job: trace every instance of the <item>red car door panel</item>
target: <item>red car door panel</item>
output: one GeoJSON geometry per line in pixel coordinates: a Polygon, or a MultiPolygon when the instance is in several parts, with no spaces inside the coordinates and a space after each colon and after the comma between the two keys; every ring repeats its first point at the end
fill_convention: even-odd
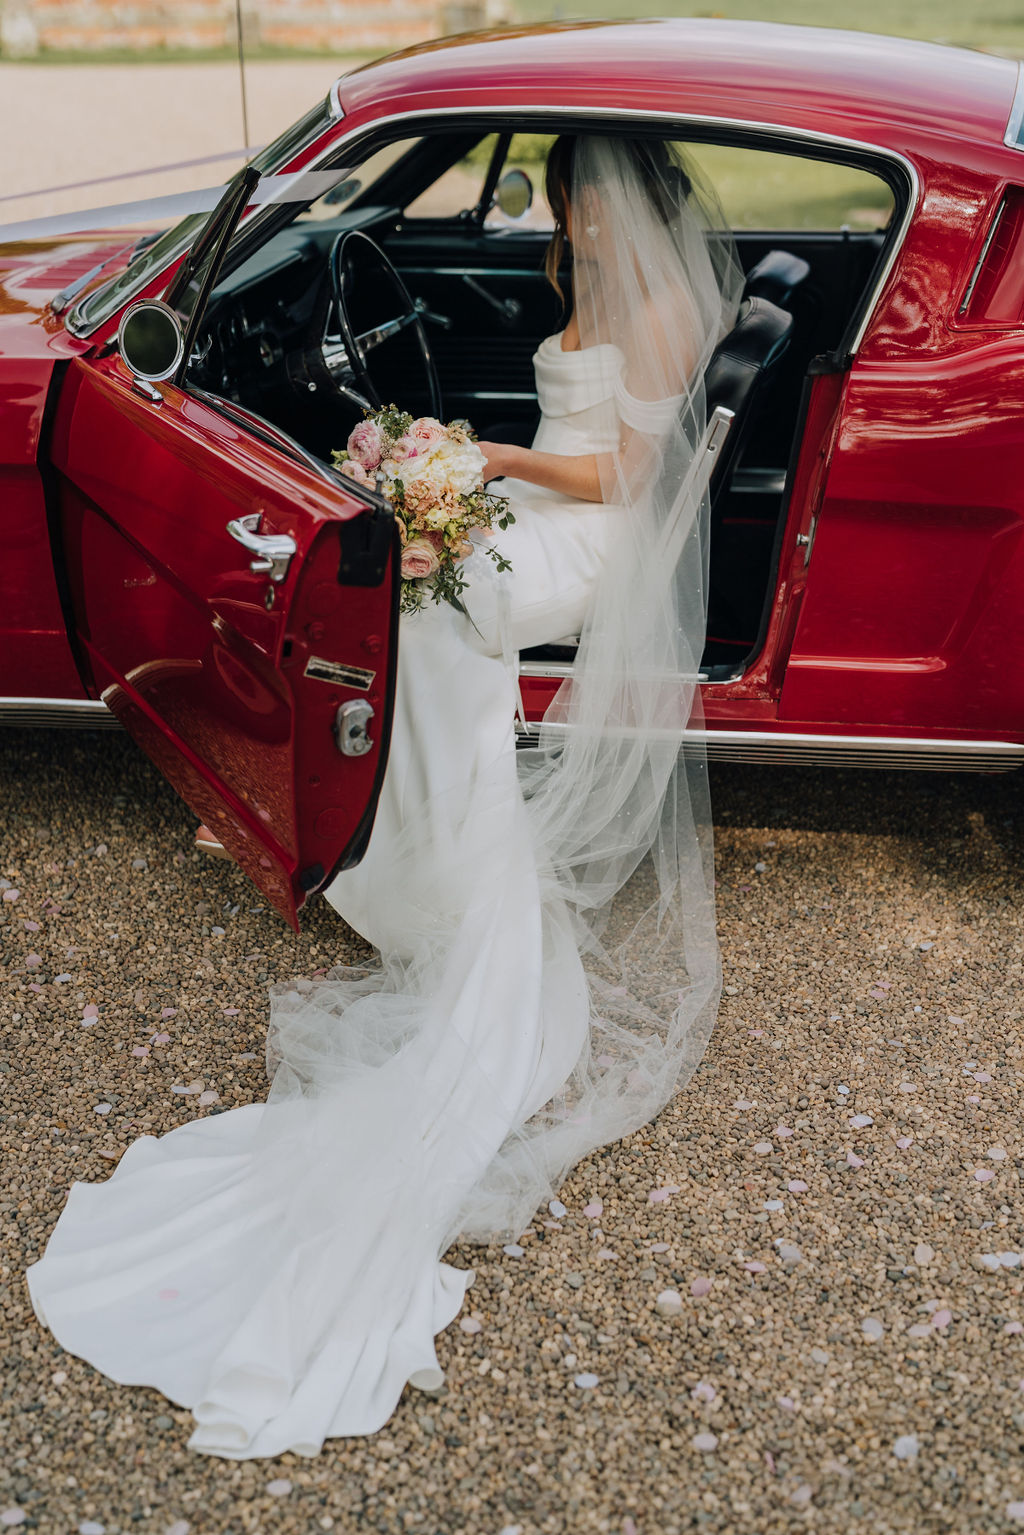
{"type": "Polygon", "coordinates": [[[137,393],[119,357],[72,364],[55,425],[54,461],[61,477],[61,524],[79,635],[98,692],[198,815],[209,824],[275,907],[293,924],[307,892],[318,887],[364,842],[386,760],[397,636],[397,537],[389,518],[384,534],[381,578],[373,585],[344,585],[339,576],[345,542],[373,513],[357,499],[200,400],[162,383],[160,404],[137,393]],[[227,532],[228,522],[259,514],[259,534],[289,534],[297,548],[282,582],[249,568],[254,556],[227,532]],[[342,755],[334,730],[338,709],[351,699],[365,700],[374,711],[368,734],[373,744],[361,755],[342,755]]]}

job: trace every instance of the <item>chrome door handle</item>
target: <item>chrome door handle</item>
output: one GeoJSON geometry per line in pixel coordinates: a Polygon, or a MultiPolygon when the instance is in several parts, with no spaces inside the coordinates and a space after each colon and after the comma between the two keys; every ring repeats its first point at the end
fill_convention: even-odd
{"type": "Polygon", "coordinates": [[[257,531],[263,514],[257,513],[229,521],[226,526],[227,532],[248,551],[257,556],[250,564],[250,571],[259,574],[268,573],[273,583],[280,583],[286,578],[291,560],[297,552],[297,543],[289,534],[262,534],[257,531]]]}

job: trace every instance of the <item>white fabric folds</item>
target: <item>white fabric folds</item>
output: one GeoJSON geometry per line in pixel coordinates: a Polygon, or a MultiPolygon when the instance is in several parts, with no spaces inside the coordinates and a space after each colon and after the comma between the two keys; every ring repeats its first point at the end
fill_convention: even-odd
{"type": "Polygon", "coordinates": [[[379,951],[375,963],[275,990],[268,1047],[270,1100],[135,1143],[106,1184],[75,1186],[43,1259],[28,1273],[34,1306],[62,1343],[117,1380],[153,1385],[194,1412],[193,1449],[233,1458],[317,1451],[327,1436],[374,1432],[391,1414],[406,1383],[435,1387],[441,1378],[433,1337],[456,1315],[471,1276],[440,1261],[457,1236],[482,1241],[517,1236],[579,1158],[650,1120],[696,1067],[714,1021],[718,984],[704,763],[679,747],[696,705],[695,675],[703,643],[707,505],[698,446],[704,429],[703,368],[736,307],[738,271],[728,242],[668,145],[583,138],[558,147],[571,212],[578,351],[550,337],[535,358],[542,414],[537,450],[589,459],[600,470],[601,500],[575,500],[523,481],[506,483],[518,521],[500,539],[513,571],[501,576],[482,554],[467,560],[466,614],[435,606],[403,619],[392,753],[367,858],[335,881],[327,898],[379,951]],[[581,633],[579,656],[529,750],[514,751],[515,650],[581,633]]]}

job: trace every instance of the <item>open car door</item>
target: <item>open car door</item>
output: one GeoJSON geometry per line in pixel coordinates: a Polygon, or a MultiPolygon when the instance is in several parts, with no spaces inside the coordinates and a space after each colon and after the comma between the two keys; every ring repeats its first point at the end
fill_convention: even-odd
{"type": "MultiPolygon", "coordinates": [[[[61,388],[52,441],[59,537],[79,647],[97,691],[196,814],[209,825],[271,903],[294,925],[305,898],[363,855],[386,763],[393,699],[400,583],[397,527],[388,503],[335,474],[256,416],[177,382],[141,383],[115,351],[74,360],[61,388]]],[[[222,213],[221,254],[244,204],[222,213]]],[[[209,292],[216,261],[192,285],[209,292]]]]}

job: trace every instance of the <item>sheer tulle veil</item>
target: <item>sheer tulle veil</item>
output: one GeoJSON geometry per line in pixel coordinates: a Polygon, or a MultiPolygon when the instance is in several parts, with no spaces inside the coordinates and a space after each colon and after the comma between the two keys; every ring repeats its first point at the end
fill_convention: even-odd
{"type": "MultiPolygon", "coordinates": [[[[721,209],[674,145],[596,135],[558,142],[555,150],[571,224],[573,293],[581,345],[610,377],[623,427],[619,448],[600,459],[603,495],[618,520],[617,543],[581,637],[577,659],[530,747],[515,754],[526,820],[514,831],[496,810],[487,846],[488,796],[501,805],[500,772],[476,782],[472,806],[459,804],[459,791],[405,832],[389,872],[405,895],[402,939],[364,979],[339,971],[304,995],[284,991],[274,1001],[269,1058],[278,1070],[271,1101],[322,1092],[353,1067],[421,1051],[428,1082],[456,1073],[462,1091],[443,1095],[464,1117],[456,1167],[438,1118],[425,1146],[418,1144],[422,1181],[449,1198],[427,1200],[420,1215],[439,1240],[507,1238],[523,1228],[577,1160],[648,1121],[691,1075],[708,1041],[719,994],[706,764],[700,751],[680,751],[683,729],[699,715],[697,675],[705,634],[708,508],[703,375],[713,349],[735,319],[742,277],[721,209]],[[524,833],[541,916],[544,969],[539,995],[523,982],[522,1008],[542,1009],[553,1093],[522,1123],[509,1123],[512,1092],[494,1061],[463,1032],[464,1047],[452,1046],[453,996],[470,985],[460,945],[463,897],[475,906],[475,943],[496,871],[509,866],[509,839],[524,833]],[[465,1149],[474,1125],[505,1126],[495,1146],[481,1127],[474,1159],[465,1149]],[[344,1019],[326,1051],[321,1010],[326,1006],[344,1019]]],[[[504,967],[492,954],[478,1000],[487,1009],[488,988],[518,985],[514,953],[504,967]]],[[[496,903],[493,916],[499,953],[502,913],[496,903]]]]}

